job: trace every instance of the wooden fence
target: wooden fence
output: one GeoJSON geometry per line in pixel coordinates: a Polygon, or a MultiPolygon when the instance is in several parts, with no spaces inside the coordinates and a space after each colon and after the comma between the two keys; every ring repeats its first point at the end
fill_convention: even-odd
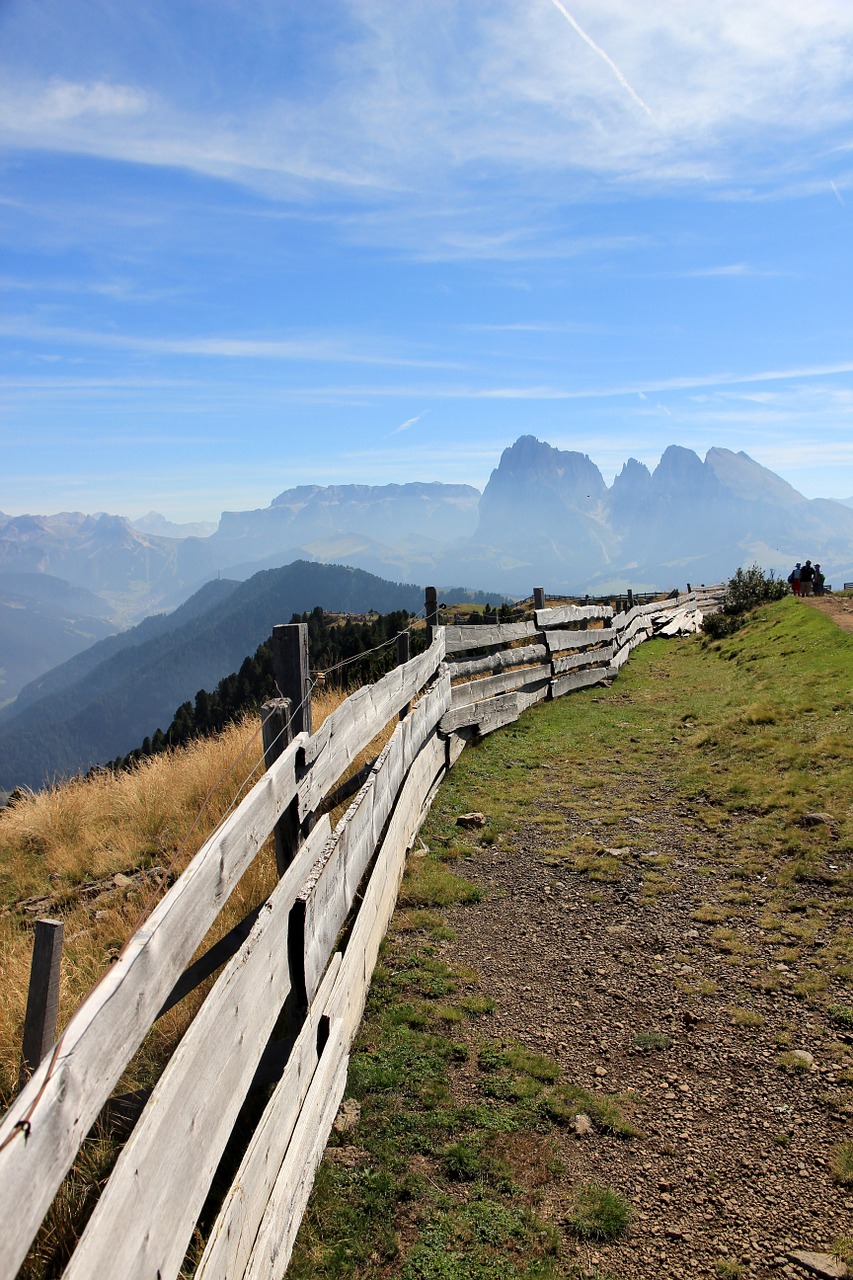
{"type": "Polygon", "coordinates": [[[590,604],[536,609],[531,621],[498,625],[432,627],[429,649],[349,697],[315,732],[298,732],[237,807],[199,851],[47,1053],[0,1125],[0,1276],[15,1275],[58,1189],[127,1064],[160,1014],[221,966],[221,972],[166,1067],[128,1139],[65,1272],[66,1277],[176,1278],[244,1102],[278,1059],[275,1085],[219,1209],[196,1274],[204,1280],[283,1276],[314,1176],[345,1087],[351,1045],[362,1014],[378,949],[392,915],[408,852],[436,789],[467,743],[513,720],[531,704],[613,678],[635,646],[653,634],[693,632],[716,597],[712,589],[622,609],[590,604]],[[265,902],[202,959],[189,963],[236,885],[274,829],[284,850],[277,885],[265,902]],[[353,760],[393,720],[397,725],[334,831],[323,805],[353,760]],[[284,1044],[274,1041],[284,1022],[288,1031],[284,1044]]]}

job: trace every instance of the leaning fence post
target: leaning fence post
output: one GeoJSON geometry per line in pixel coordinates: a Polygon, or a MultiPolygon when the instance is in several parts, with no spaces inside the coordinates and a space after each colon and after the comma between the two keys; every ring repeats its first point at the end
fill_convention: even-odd
{"type": "Polygon", "coordinates": [[[435,587],[427,586],[425,589],[425,608],[428,642],[431,645],[435,637],[435,630],[438,624],[438,610],[437,591],[435,587]]]}
{"type": "MultiPolygon", "coordinates": [[[[279,698],[265,702],[261,708],[263,752],[265,769],[269,770],[292,740],[293,734],[291,719],[292,704],[290,698],[279,698]]],[[[292,859],[296,833],[293,816],[289,811],[275,824],[274,831],[276,861],[279,877],[283,874],[292,859]]]]}
{"type": "Polygon", "coordinates": [[[545,593],[543,587],[533,587],[533,605],[535,610],[541,610],[545,608],[545,593]]]}
{"type": "Polygon", "coordinates": [[[274,673],[280,697],[290,699],[293,705],[292,718],[292,731],[294,736],[303,731],[311,734],[311,709],[308,652],[308,627],[304,622],[274,626],[272,634],[272,650],[274,673]]]}
{"type": "Polygon", "coordinates": [[[61,921],[50,919],[36,920],[30,980],[24,1026],[19,1082],[22,1087],[32,1075],[55,1041],[58,1015],[61,959],[64,927],[61,921]]]}

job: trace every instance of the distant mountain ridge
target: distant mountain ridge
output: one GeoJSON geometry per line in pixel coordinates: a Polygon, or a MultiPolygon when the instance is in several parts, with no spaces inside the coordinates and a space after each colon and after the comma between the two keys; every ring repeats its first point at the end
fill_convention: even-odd
{"type": "MultiPolygon", "coordinates": [[[[582,452],[559,449],[528,434],[505,449],[482,495],[473,486],[419,482],[379,485],[302,485],[279,492],[265,509],[223,512],[215,532],[202,538],[152,512],[134,525],[117,515],[64,513],[52,516],[0,516],[0,575],[11,572],[47,573],[93,592],[106,602],[116,630],[155,612],[172,609],[217,575],[238,581],[297,560],[351,565],[389,581],[462,582],[494,592],[522,595],[535,583],[557,593],[668,587],[729,576],[739,564],[756,562],[785,575],[796,559],[821,560],[830,582],[853,579],[853,511],[847,501],[811,500],[744,453],[713,447],[702,460],[694,451],[672,444],[653,470],[631,457],[608,488],[597,466],[582,452]]],[[[41,676],[46,666],[33,643],[31,667],[16,678],[21,682],[41,676]]]]}
{"type": "Polygon", "coordinates": [[[40,786],[46,778],[73,773],[128,753],[159,726],[168,725],[177,707],[202,689],[211,690],[263,642],[276,624],[319,604],[323,609],[361,613],[371,609],[385,614],[401,608],[416,613],[424,604],[421,587],[385,581],[357,569],[298,562],[283,568],[260,573],[243,583],[207,584],[202,605],[190,600],[178,614],[153,619],[123,637],[113,637],[46,678],[23,706],[11,707],[0,730],[0,790],[19,785],[40,786]],[[210,598],[215,586],[219,598],[210,598]]]}

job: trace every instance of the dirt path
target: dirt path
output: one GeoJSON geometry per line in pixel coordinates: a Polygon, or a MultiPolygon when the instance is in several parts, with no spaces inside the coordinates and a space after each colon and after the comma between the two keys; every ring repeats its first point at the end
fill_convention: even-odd
{"type": "MultiPolygon", "coordinates": [[[[833,1241],[853,1235],[853,1189],[834,1185],[829,1165],[832,1149],[851,1136],[853,1035],[826,1027],[794,993],[788,968],[782,960],[760,983],[739,947],[761,942],[760,912],[751,898],[752,924],[737,906],[737,885],[724,876],[726,833],[704,831],[689,805],[672,805],[659,776],[627,777],[615,770],[601,809],[628,801],[634,815],[625,819],[616,851],[625,870],[617,883],[596,883],[551,855],[556,841],[542,825],[522,819],[498,844],[461,863],[458,870],[488,890],[481,904],[447,913],[459,936],[447,949],[448,959],[477,969],[483,991],[496,1001],[492,1034],[549,1054],[560,1062],[565,1077],[589,1089],[636,1093],[639,1137],[628,1142],[596,1131],[583,1136],[556,1130],[566,1175],[543,1190],[542,1215],[559,1224],[572,1186],[582,1179],[613,1185],[633,1205],[634,1223],[626,1238],[603,1246],[568,1243],[585,1275],[634,1280],[704,1276],[801,1276],[788,1257],[793,1249],[828,1251],[833,1241]],[[649,862],[660,855],[670,859],[660,892],[648,891],[649,862]],[[803,1050],[805,1069],[787,1072],[778,1065],[781,1052],[803,1050]],[[721,925],[739,925],[728,951],[721,925]],[[641,837],[652,826],[655,855],[641,837]]],[[[595,837],[598,822],[573,811],[571,783],[554,762],[550,798],[537,809],[565,822],[558,838],[595,837]]],[[[804,897],[814,904],[823,900],[821,885],[808,884],[804,897]]]]}
{"type": "Polygon", "coordinates": [[[853,632],[853,598],[828,595],[819,597],[804,597],[804,602],[817,609],[831,618],[844,630],[853,632]]]}

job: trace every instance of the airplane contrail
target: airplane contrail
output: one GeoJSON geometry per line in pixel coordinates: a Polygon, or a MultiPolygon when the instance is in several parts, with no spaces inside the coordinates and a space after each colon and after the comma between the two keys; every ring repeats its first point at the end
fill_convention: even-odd
{"type": "Polygon", "coordinates": [[[588,46],[603,59],[610,68],[622,86],[649,117],[654,120],[653,112],[636,92],[618,67],[604,50],[592,40],[566,8],[561,0],[552,0],[552,2],[588,46]]]}
{"type": "Polygon", "coordinates": [[[830,186],[837,200],[841,207],[846,208],[846,204],[837,187],[834,181],[830,179],[830,186]]]}

